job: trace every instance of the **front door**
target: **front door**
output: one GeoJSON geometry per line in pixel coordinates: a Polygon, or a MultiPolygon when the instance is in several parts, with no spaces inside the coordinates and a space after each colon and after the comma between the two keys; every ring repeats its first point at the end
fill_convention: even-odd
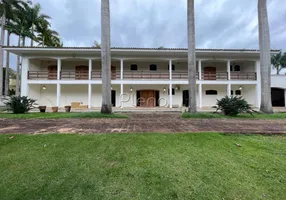
{"type": "Polygon", "coordinates": [[[57,66],[53,66],[55,65],[51,66],[48,66],[48,79],[52,80],[56,80],[57,78],[57,66]]]}
{"type": "Polygon", "coordinates": [[[188,90],[184,90],[183,93],[183,106],[188,107],[189,105],[189,91],[188,90]]]}
{"type": "Polygon", "coordinates": [[[75,75],[76,73],[75,78],[78,79],[83,80],[87,80],[88,78],[88,73],[89,69],[88,66],[76,66],[75,71],[75,75]]]}
{"type": "Polygon", "coordinates": [[[141,107],[154,107],[158,106],[159,95],[159,91],[151,90],[142,90],[137,92],[137,105],[141,107]]]}
{"type": "Polygon", "coordinates": [[[111,78],[112,80],[116,80],[116,66],[111,66],[111,78]]]}
{"type": "Polygon", "coordinates": [[[205,67],[204,70],[204,80],[216,80],[216,68],[214,67],[205,67]]]}

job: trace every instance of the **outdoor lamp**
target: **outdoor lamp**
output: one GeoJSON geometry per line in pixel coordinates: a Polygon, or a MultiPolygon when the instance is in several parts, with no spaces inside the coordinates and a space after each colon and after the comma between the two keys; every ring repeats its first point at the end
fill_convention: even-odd
{"type": "Polygon", "coordinates": [[[46,90],[46,86],[45,85],[41,88],[44,90],[46,90]]]}
{"type": "Polygon", "coordinates": [[[163,91],[166,92],[166,88],[164,86],[163,91]]]}
{"type": "Polygon", "coordinates": [[[131,86],[130,89],[131,93],[133,90],[133,88],[131,86]]]}
{"type": "Polygon", "coordinates": [[[240,85],[239,90],[242,90],[242,86],[241,87],[240,85]]]}

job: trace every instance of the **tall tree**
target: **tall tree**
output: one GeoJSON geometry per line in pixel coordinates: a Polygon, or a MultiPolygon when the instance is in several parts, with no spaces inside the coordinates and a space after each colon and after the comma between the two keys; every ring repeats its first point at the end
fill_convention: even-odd
{"type": "MultiPolygon", "coordinates": [[[[10,79],[9,75],[10,61],[10,54],[7,50],[6,55],[6,63],[5,78],[5,89],[4,93],[6,97],[7,96],[9,95],[9,85],[10,79]]],[[[10,46],[10,40],[11,32],[7,31],[7,46],[10,46]]]]}
{"type": "Polygon", "coordinates": [[[264,113],[273,113],[272,103],[271,98],[271,60],[270,39],[270,35],[268,18],[267,7],[267,0],[258,0],[258,16],[259,36],[260,56],[261,78],[261,102],[260,111],[264,113]]]}
{"type": "Polygon", "coordinates": [[[279,75],[281,70],[284,68],[286,68],[286,53],[282,54],[282,52],[279,52],[279,54],[273,55],[271,58],[271,64],[272,64],[274,69],[276,69],[277,76],[278,75],[279,75]]]}
{"type": "Polygon", "coordinates": [[[102,100],[101,113],[110,114],[112,113],[111,94],[111,68],[110,37],[110,13],[109,0],[101,0],[101,48],[102,70],[102,100]]]}
{"type": "Polygon", "coordinates": [[[0,47],[0,93],[1,91],[0,96],[4,95],[3,94],[3,69],[4,61],[3,56],[4,58],[4,53],[3,49],[5,37],[5,26],[7,19],[11,17],[12,14],[13,16],[13,9],[15,8],[19,8],[24,5],[26,4],[26,2],[22,0],[1,0],[0,3],[0,13],[2,17],[1,18],[1,28],[0,47]]]}
{"type": "Polygon", "coordinates": [[[196,113],[197,111],[196,98],[196,64],[195,45],[195,16],[194,11],[195,13],[194,6],[194,0],[188,0],[187,11],[187,15],[188,35],[188,71],[189,91],[189,106],[188,111],[191,113],[196,113]]]}
{"type": "MultiPolygon", "coordinates": [[[[41,7],[39,3],[27,8],[27,12],[29,27],[31,27],[31,33],[33,33],[33,35],[35,35],[35,27],[39,26],[39,24],[52,18],[50,16],[43,14],[41,14],[41,7]]],[[[34,37],[32,39],[31,37],[31,42],[30,46],[34,46],[33,45],[36,38],[34,37]]]]}

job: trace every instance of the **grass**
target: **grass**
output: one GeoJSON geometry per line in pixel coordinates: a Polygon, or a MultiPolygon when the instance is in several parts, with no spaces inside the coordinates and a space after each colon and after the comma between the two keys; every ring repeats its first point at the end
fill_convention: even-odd
{"type": "Polygon", "coordinates": [[[30,200],[43,199],[56,200],[75,199],[79,200],[86,199],[124,199],[141,200],[150,199],[154,200],[169,199],[265,199],[286,199],[286,137],[278,136],[236,135],[227,135],[212,133],[202,133],[198,134],[121,134],[85,135],[0,135],[0,189],[1,199],[10,200],[15,199],[30,200]],[[240,148],[235,144],[241,144],[240,148]]]}
{"type": "Polygon", "coordinates": [[[23,119],[51,119],[70,118],[127,118],[127,116],[126,115],[118,114],[102,114],[98,112],[94,112],[74,113],[68,113],[60,112],[58,113],[32,113],[20,114],[4,113],[0,113],[0,118],[4,118],[23,119]]]}
{"type": "Polygon", "coordinates": [[[181,115],[182,118],[191,118],[189,119],[196,118],[208,118],[206,119],[215,118],[223,118],[240,119],[286,119],[286,113],[282,113],[266,114],[259,113],[251,115],[249,114],[240,114],[237,116],[232,117],[230,116],[226,116],[222,114],[216,113],[205,112],[201,112],[196,114],[191,114],[186,112],[181,115]]]}

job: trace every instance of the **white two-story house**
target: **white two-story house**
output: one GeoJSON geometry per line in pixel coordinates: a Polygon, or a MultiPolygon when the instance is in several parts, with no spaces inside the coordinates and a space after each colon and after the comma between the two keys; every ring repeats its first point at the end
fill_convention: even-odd
{"type": "MultiPolygon", "coordinates": [[[[50,107],[55,106],[63,107],[78,102],[84,108],[99,108],[101,104],[101,90],[102,86],[101,65],[101,50],[97,48],[79,47],[52,48],[32,47],[7,47],[5,50],[23,57],[22,68],[21,95],[37,99],[37,104],[50,107]]],[[[188,106],[188,94],[187,49],[181,49],[165,48],[161,49],[147,48],[111,48],[112,63],[111,68],[112,88],[110,88],[112,95],[112,103],[114,107],[126,108],[141,107],[156,107],[179,108],[188,106]]],[[[241,95],[251,104],[255,107],[259,107],[260,103],[261,89],[259,50],[243,49],[196,49],[197,83],[197,104],[199,108],[215,106],[217,100],[227,95],[241,95]]],[[[272,50],[273,55],[280,51],[272,50]]]]}

